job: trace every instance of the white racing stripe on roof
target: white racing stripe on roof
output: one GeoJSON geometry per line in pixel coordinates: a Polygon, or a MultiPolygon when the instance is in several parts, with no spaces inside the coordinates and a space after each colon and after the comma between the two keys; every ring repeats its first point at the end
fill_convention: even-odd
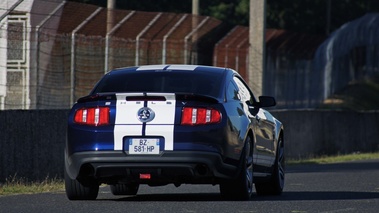
{"type": "Polygon", "coordinates": [[[145,66],[141,66],[137,68],[137,71],[150,70],[161,70],[168,66],[169,65],[143,65],[145,66]]]}
{"type": "Polygon", "coordinates": [[[192,71],[199,67],[198,65],[146,65],[142,66],[141,65],[138,69],[137,67],[137,71],[150,70],[183,70],[192,71]]]}
{"type": "Polygon", "coordinates": [[[200,66],[196,65],[171,65],[167,68],[165,69],[170,70],[187,70],[192,71],[196,69],[196,68],[200,66]]]}

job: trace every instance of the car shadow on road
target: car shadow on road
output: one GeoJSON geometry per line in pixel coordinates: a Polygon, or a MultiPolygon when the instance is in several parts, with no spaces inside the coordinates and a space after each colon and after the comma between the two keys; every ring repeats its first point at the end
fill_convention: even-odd
{"type": "Polygon", "coordinates": [[[181,201],[185,202],[190,201],[197,201],[195,202],[204,201],[222,201],[221,197],[219,193],[194,193],[184,194],[179,193],[181,194],[145,194],[133,196],[118,198],[120,199],[115,199],[115,201],[147,201],[145,202],[154,201],[181,201]]]}
{"type": "MultiPolygon", "coordinates": [[[[306,201],[313,200],[317,201],[324,200],[360,200],[375,199],[379,199],[379,192],[360,192],[338,191],[323,191],[305,192],[295,191],[293,192],[283,192],[283,194],[279,196],[258,196],[257,194],[253,194],[252,198],[248,201],[306,201]]],[[[220,195],[219,193],[192,193],[186,194],[146,194],[116,198],[110,200],[117,201],[137,201],[141,202],[162,201],[172,201],[179,202],[181,201],[186,202],[191,201],[198,202],[205,201],[203,202],[214,201],[225,201],[220,195]]]]}

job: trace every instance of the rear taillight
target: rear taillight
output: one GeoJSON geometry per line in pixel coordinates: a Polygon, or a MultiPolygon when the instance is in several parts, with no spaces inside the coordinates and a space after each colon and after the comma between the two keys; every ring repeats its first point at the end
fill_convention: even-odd
{"type": "Polygon", "coordinates": [[[79,109],[75,112],[74,121],[75,123],[80,124],[95,126],[104,125],[108,125],[109,123],[109,111],[110,111],[109,107],[93,107],[89,108],[83,108],[79,109]]]}
{"type": "Polygon", "coordinates": [[[205,108],[184,107],[182,111],[182,115],[181,124],[184,125],[197,125],[210,124],[219,123],[221,120],[221,114],[218,110],[205,108]]]}

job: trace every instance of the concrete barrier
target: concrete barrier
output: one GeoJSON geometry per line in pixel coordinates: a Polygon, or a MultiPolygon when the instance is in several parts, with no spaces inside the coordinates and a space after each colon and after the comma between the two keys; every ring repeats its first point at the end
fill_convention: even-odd
{"type": "Polygon", "coordinates": [[[7,178],[15,176],[21,178],[21,177],[31,181],[40,181],[48,177],[52,178],[57,177],[63,177],[63,154],[67,125],[68,110],[11,110],[9,111],[0,111],[0,182],[2,182],[7,178]]]}
{"type": "Polygon", "coordinates": [[[379,111],[363,112],[341,111],[311,110],[293,110],[289,111],[273,111],[272,114],[284,124],[285,153],[288,158],[297,159],[326,155],[346,154],[356,152],[373,152],[379,150],[379,111]]]}
{"type": "MultiPolygon", "coordinates": [[[[52,178],[56,177],[63,178],[63,153],[66,134],[68,110],[12,110],[10,111],[0,111],[0,182],[4,182],[7,178],[15,176],[31,181],[41,181],[48,177],[52,178]]],[[[287,158],[304,158],[323,155],[343,154],[355,152],[371,152],[379,150],[379,111],[375,112],[320,111],[310,110],[292,110],[290,111],[272,111],[273,115],[283,122],[285,126],[285,152],[287,158]]]]}

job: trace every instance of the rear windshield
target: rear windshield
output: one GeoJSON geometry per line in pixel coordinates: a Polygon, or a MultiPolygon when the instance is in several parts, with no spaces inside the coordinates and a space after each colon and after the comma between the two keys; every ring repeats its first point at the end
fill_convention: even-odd
{"type": "Polygon", "coordinates": [[[119,92],[141,92],[186,93],[205,95],[214,97],[218,97],[220,93],[220,86],[222,79],[222,73],[192,71],[194,72],[182,71],[161,72],[153,71],[144,71],[128,72],[128,73],[116,71],[105,76],[98,84],[92,93],[119,92]]]}

